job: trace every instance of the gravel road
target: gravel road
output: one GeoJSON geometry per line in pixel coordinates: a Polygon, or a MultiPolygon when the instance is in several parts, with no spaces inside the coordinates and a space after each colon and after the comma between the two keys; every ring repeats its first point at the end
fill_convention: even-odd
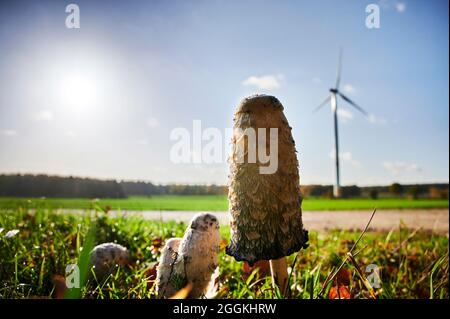
{"type": "MultiPolygon", "coordinates": [[[[419,227],[425,230],[430,230],[442,234],[449,234],[449,209],[429,209],[427,210],[415,209],[413,210],[378,210],[371,224],[370,229],[375,230],[388,231],[399,226],[401,224],[409,228],[415,229],[419,227]]],[[[303,221],[306,229],[321,231],[338,228],[347,230],[352,229],[363,229],[370,217],[372,211],[303,211],[303,221]]],[[[184,211],[130,211],[122,212],[112,211],[111,215],[141,216],[145,219],[167,221],[171,220],[187,222],[198,212],[184,211]]],[[[211,212],[218,217],[222,225],[228,224],[230,219],[228,212],[211,212]]]]}

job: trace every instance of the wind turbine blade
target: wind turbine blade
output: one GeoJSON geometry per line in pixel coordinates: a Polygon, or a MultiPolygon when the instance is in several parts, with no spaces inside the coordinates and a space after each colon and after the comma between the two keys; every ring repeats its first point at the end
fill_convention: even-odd
{"type": "Polygon", "coordinates": [[[315,113],[324,106],[330,101],[331,96],[329,95],[319,106],[314,109],[312,113],[315,113]]]}
{"type": "Polygon", "coordinates": [[[340,81],[341,77],[342,61],[342,47],[339,52],[338,67],[337,72],[337,76],[335,88],[337,90],[339,90],[340,81]]]}
{"type": "Polygon", "coordinates": [[[368,114],[364,109],[359,106],[354,102],[351,100],[346,96],[340,92],[338,91],[337,93],[346,101],[359,111],[366,116],[368,116],[368,114]]]}

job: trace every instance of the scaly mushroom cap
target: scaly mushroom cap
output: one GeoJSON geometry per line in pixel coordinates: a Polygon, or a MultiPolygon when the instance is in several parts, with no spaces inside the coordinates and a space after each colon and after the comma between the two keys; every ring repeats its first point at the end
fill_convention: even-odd
{"type": "Polygon", "coordinates": [[[188,282],[192,283],[192,287],[187,298],[199,298],[204,295],[210,296],[215,293],[215,280],[218,276],[218,257],[220,242],[219,221],[214,215],[206,213],[197,213],[191,220],[183,238],[173,238],[167,241],[162,253],[157,271],[157,293],[159,298],[169,298],[173,296],[181,289],[186,286],[188,282]]]}
{"type": "Polygon", "coordinates": [[[157,269],[156,288],[156,292],[159,298],[168,298],[174,295],[178,290],[177,288],[173,286],[170,282],[171,277],[174,272],[174,263],[178,255],[179,246],[181,242],[181,238],[171,238],[166,241],[165,245],[163,248],[157,269]]]}
{"type": "Polygon", "coordinates": [[[214,215],[207,213],[198,213],[192,218],[180,244],[178,258],[175,264],[175,272],[179,274],[181,271],[185,276],[185,280],[192,283],[193,285],[188,297],[191,298],[198,298],[205,294],[215,270],[218,266],[218,256],[220,248],[220,228],[218,220],[214,215]]]}
{"type": "MultiPolygon", "coordinates": [[[[234,119],[234,131],[232,140],[233,150],[229,160],[230,165],[229,186],[229,208],[232,216],[231,227],[231,241],[225,252],[239,261],[246,261],[251,265],[260,260],[278,259],[291,254],[307,246],[308,232],[303,229],[301,207],[302,198],[300,193],[298,163],[296,155],[295,145],[288,122],[283,112],[283,106],[274,96],[256,95],[243,100],[236,111],[234,119]],[[258,128],[266,128],[266,136],[268,136],[271,128],[278,128],[278,167],[273,174],[261,174],[259,166],[269,166],[260,162],[258,154],[256,163],[249,162],[247,156],[244,161],[238,159],[240,154],[249,152],[249,143],[242,144],[242,131],[252,127],[258,136],[258,128]]],[[[266,155],[271,152],[270,144],[276,142],[266,137],[266,155]]]]}
{"type": "Polygon", "coordinates": [[[113,243],[105,243],[95,246],[91,253],[91,263],[98,279],[102,278],[106,275],[115,271],[116,265],[122,266],[127,264],[129,261],[129,252],[127,248],[121,245],[113,243]]]}

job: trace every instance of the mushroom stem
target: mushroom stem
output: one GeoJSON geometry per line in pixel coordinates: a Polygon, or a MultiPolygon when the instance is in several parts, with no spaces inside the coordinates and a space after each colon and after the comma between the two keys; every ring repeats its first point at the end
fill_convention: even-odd
{"type": "Polygon", "coordinates": [[[288,279],[287,265],[285,256],[282,258],[274,260],[270,260],[270,265],[272,280],[273,288],[278,287],[283,297],[285,296],[288,279]]]}

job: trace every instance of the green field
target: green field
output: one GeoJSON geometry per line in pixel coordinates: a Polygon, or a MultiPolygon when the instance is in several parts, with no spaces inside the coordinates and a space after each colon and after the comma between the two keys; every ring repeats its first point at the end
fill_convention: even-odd
{"type": "MultiPolygon", "coordinates": [[[[162,246],[167,238],[183,236],[186,224],[173,222],[162,223],[130,217],[112,218],[101,212],[94,214],[60,215],[44,210],[0,210],[0,298],[55,298],[63,296],[73,298],[155,298],[153,286],[155,270],[154,266],[160,255],[162,246]],[[94,245],[106,242],[116,242],[129,248],[131,262],[105,281],[99,282],[90,274],[89,253],[94,245]],[[65,266],[77,262],[83,279],[81,289],[65,290],[65,266]]],[[[325,233],[310,232],[309,248],[300,251],[294,264],[296,254],[287,257],[293,271],[290,280],[291,298],[337,298],[337,290],[342,298],[449,298],[449,281],[448,238],[428,232],[414,232],[400,228],[387,233],[367,232],[356,247],[354,261],[346,261],[343,268],[333,280],[327,281],[328,276],[338,268],[349,249],[359,236],[358,232],[336,230],[325,233]],[[371,292],[363,283],[367,279],[363,272],[369,264],[376,264],[381,270],[380,287],[371,292]]],[[[226,254],[224,250],[229,240],[229,227],[221,227],[222,239],[219,258],[220,277],[217,298],[277,298],[281,296],[273,291],[267,270],[250,269],[226,254]]]]}
{"type": "MultiPolygon", "coordinates": [[[[90,209],[99,207],[103,209],[107,208],[115,210],[162,210],[185,211],[228,211],[228,206],[227,197],[218,195],[208,195],[192,196],[188,195],[178,196],[166,195],[168,196],[154,196],[150,198],[144,197],[131,197],[127,199],[103,199],[99,200],[79,199],[45,199],[33,198],[29,199],[7,198],[0,198],[0,208],[14,209],[18,207],[29,208],[41,208],[56,209],[60,208],[71,209],[90,209]]],[[[371,200],[373,199],[335,199],[313,198],[307,198],[303,200],[302,209],[309,211],[332,210],[370,210],[374,208],[381,209],[414,209],[449,208],[449,200],[419,199],[415,200],[400,198],[371,200]]]]}

